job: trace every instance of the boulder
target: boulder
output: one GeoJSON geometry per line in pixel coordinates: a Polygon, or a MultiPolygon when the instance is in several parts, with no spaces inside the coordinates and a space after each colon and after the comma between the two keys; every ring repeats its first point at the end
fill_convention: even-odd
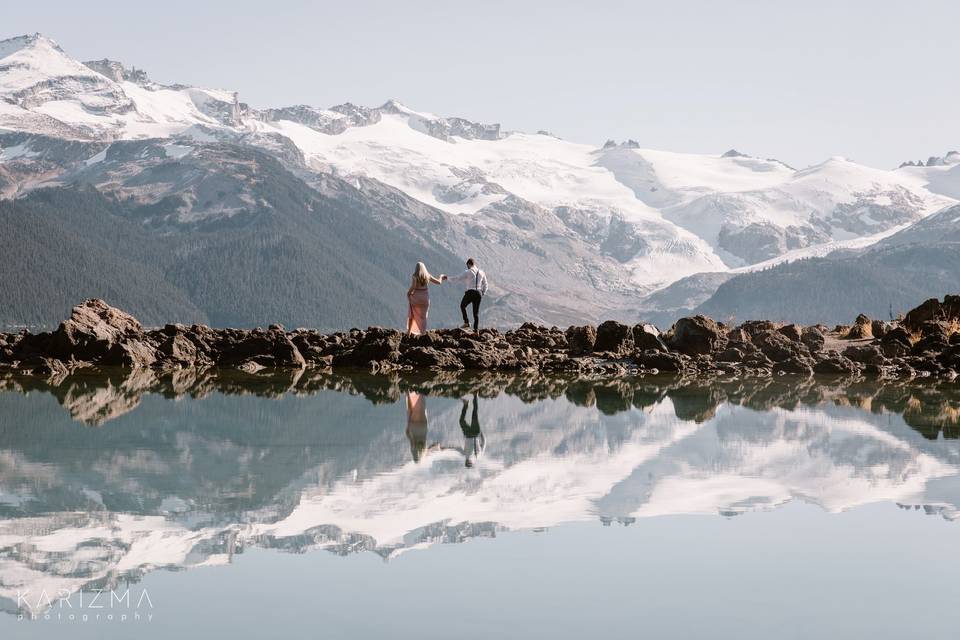
{"type": "Polygon", "coordinates": [[[800,342],[802,339],[802,326],[795,324],[788,324],[776,330],[780,334],[795,342],[800,342]]]}
{"type": "Polygon", "coordinates": [[[736,328],[731,330],[725,335],[730,343],[748,343],[752,340],[750,334],[742,328],[736,328]]]}
{"type": "Polygon", "coordinates": [[[937,357],[938,362],[945,367],[951,368],[955,371],[960,372],[960,344],[948,346],[937,357]]]}
{"type": "Polygon", "coordinates": [[[852,345],[843,350],[842,355],[852,361],[863,364],[882,365],[886,363],[886,359],[879,347],[872,345],[852,345]]]}
{"type": "Polygon", "coordinates": [[[777,331],[767,331],[756,334],[753,338],[753,342],[766,357],[775,362],[783,361],[796,356],[802,355],[801,350],[802,346],[800,342],[795,342],[783,334],[777,331]]]}
{"type": "Polygon", "coordinates": [[[808,377],[812,375],[814,371],[809,359],[799,356],[794,356],[774,364],[772,370],[773,375],[790,375],[808,377]]]}
{"type": "Polygon", "coordinates": [[[596,352],[608,352],[617,354],[621,354],[632,350],[634,344],[632,328],[624,324],[612,320],[601,323],[596,330],[596,337],[593,349],[596,352]]]}
{"type": "Polygon", "coordinates": [[[726,346],[727,338],[714,320],[701,315],[681,318],[675,324],[666,342],[673,349],[687,355],[706,354],[720,350],[726,346]]]}
{"type": "Polygon", "coordinates": [[[927,354],[936,354],[946,349],[949,345],[949,336],[944,333],[936,333],[932,332],[923,336],[912,346],[911,351],[912,355],[920,356],[927,354]]]}
{"type": "Polygon", "coordinates": [[[133,368],[150,367],[157,361],[157,355],[154,347],[145,341],[133,338],[129,338],[116,343],[98,360],[99,364],[111,366],[120,366],[133,368]]]}
{"type": "Polygon", "coordinates": [[[593,326],[587,325],[585,326],[571,326],[566,331],[566,336],[569,352],[573,355],[583,354],[592,352],[597,338],[597,330],[593,326]]]}
{"type": "Polygon", "coordinates": [[[856,372],[858,368],[854,362],[845,357],[840,355],[835,352],[831,352],[825,358],[816,362],[813,368],[815,373],[827,375],[848,375],[856,372]]]}
{"type": "Polygon", "coordinates": [[[216,363],[219,366],[234,366],[249,360],[253,360],[265,367],[286,367],[303,368],[306,363],[302,355],[290,339],[284,334],[276,332],[253,331],[248,333],[243,331],[239,337],[234,335],[224,339],[219,346],[219,357],[216,363]]]}
{"type": "Polygon", "coordinates": [[[816,327],[805,327],[802,332],[801,337],[802,343],[812,352],[817,352],[822,350],[825,343],[825,337],[822,331],[816,327]]]}
{"type": "Polygon", "coordinates": [[[639,351],[654,350],[666,352],[670,350],[667,345],[660,336],[659,330],[653,324],[636,324],[632,330],[634,348],[639,351]]]}
{"type": "Polygon", "coordinates": [[[881,342],[879,347],[882,354],[887,358],[898,358],[909,354],[911,350],[910,346],[909,346],[897,341],[891,341],[889,342],[881,342]]]}
{"type": "Polygon", "coordinates": [[[960,319],[960,295],[947,295],[942,302],[935,298],[929,299],[906,314],[902,322],[907,329],[917,329],[926,322],[939,320],[949,322],[960,319]]]}
{"type": "Polygon", "coordinates": [[[655,369],[661,372],[675,373],[684,371],[686,364],[682,356],[675,353],[669,353],[656,350],[648,350],[637,353],[634,357],[635,363],[645,369],[655,369]]]}
{"type": "Polygon", "coordinates": [[[890,323],[885,322],[881,320],[873,320],[871,324],[871,330],[874,338],[882,338],[891,327],[890,323]]]}
{"type": "Polygon", "coordinates": [[[750,320],[741,324],[739,328],[752,337],[758,334],[776,330],[780,327],[777,323],[767,320],[750,320]]]}
{"type": "Polygon", "coordinates": [[[854,323],[844,335],[845,339],[864,339],[873,338],[872,327],[872,320],[864,314],[859,314],[854,323]]]}
{"type": "Polygon", "coordinates": [[[158,353],[166,359],[185,366],[194,365],[197,361],[197,348],[184,334],[177,333],[168,337],[158,348],[158,353]]]}
{"type": "Polygon", "coordinates": [[[880,338],[881,344],[899,343],[908,349],[911,345],[911,335],[904,327],[894,327],[890,329],[880,338]]]}
{"type": "Polygon", "coordinates": [[[747,355],[752,352],[760,352],[752,343],[730,343],[726,348],[716,354],[715,358],[717,362],[737,363],[742,362],[747,355]]]}
{"type": "Polygon", "coordinates": [[[130,337],[142,337],[144,328],[134,317],[109,305],[100,299],[89,299],[72,309],[70,318],[59,325],[58,329],[51,336],[50,354],[64,360],[72,358],[79,360],[98,361],[115,345],[130,337]]]}
{"type": "Polygon", "coordinates": [[[367,367],[373,362],[396,362],[400,357],[400,348],[403,334],[397,330],[387,329],[379,327],[371,327],[360,336],[359,340],[353,348],[334,356],[333,363],[335,367],[346,366],[367,367]]]}
{"type": "Polygon", "coordinates": [[[445,350],[441,350],[431,347],[412,347],[405,351],[401,357],[401,362],[416,368],[450,370],[464,369],[461,361],[455,354],[445,350]]]}

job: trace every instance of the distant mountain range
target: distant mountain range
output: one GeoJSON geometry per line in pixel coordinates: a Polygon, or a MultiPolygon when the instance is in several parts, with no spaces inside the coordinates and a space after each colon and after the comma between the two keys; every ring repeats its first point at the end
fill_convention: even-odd
{"type": "Polygon", "coordinates": [[[954,206],[922,220],[865,249],[833,252],[825,257],[816,257],[783,264],[733,278],[721,284],[713,295],[696,307],[695,311],[718,318],[765,318],[810,323],[824,321],[849,322],[861,312],[875,318],[892,319],[917,302],[960,288],[960,207],[954,206]]]}
{"type": "MultiPolygon", "coordinates": [[[[337,328],[374,323],[403,325],[404,291],[415,261],[422,258],[434,272],[455,272],[472,255],[487,269],[492,285],[487,320],[508,325],[526,320],[557,324],[653,318],[662,323],[699,305],[726,310],[729,293],[706,305],[718,288],[750,290],[757,270],[838,250],[863,249],[960,200],[960,155],[953,153],[887,171],[836,158],[799,171],[778,160],[757,158],[732,150],[715,156],[646,150],[636,141],[591,145],[568,142],[548,134],[505,131],[499,126],[415,111],[392,99],[377,108],[345,104],[327,109],[301,105],[257,110],[240,101],[236,92],[156,83],[144,72],[111,60],[78,62],[45,36],[37,34],[0,41],[0,190],[4,254],[17,256],[0,264],[0,324],[54,324],[79,297],[96,294],[150,322],[189,320],[250,325],[279,322],[337,328]]],[[[868,295],[880,305],[946,293],[893,281],[895,271],[876,271],[868,295]]],[[[841,320],[837,307],[804,297],[800,287],[789,298],[821,321],[841,320]]],[[[456,321],[455,292],[441,293],[433,312],[436,322],[456,321]]],[[[737,316],[766,308],[760,293],[736,308],[737,316]]],[[[933,238],[918,231],[912,236],[922,246],[933,238]]]]}

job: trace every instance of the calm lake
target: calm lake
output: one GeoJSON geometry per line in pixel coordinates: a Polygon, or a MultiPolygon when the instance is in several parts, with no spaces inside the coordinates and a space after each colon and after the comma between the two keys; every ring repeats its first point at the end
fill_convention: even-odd
{"type": "Polygon", "coordinates": [[[809,381],[711,382],[669,379],[575,380],[517,376],[382,378],[321,374],[217,377],[182,372],[160,380],[154,374],[78,376],[47,383],[18,378],[0,379],[0,638],[637,638],[955,638],[960,631],[960,445],[960,384],[809,381]]]}

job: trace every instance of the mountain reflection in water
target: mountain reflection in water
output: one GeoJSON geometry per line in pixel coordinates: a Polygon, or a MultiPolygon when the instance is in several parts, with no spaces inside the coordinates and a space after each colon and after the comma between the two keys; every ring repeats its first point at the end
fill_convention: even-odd
{"type": "Polygon", "coordinates": [[[0,608],[15,613],[17,589],[78,591],[136,582],[152,569],[223,564],[251,545],[300,552],[319,548],[343,555],[369,550],[387,559],[410,549],[495,535],[502,530],[539,529],[577,521],[630,524],[641,518],[670,514],[717,514],[728,516],[774,508],[797,498],[832,512],[883,501],[953,520],[960,512],[958,385],[808,380],[710,381],[670,378],[576,379],[518,375],[350,376],[312,372],[265,376],[187,372],[158,377],[153,373],[106,373],[52,379],[0,378],[0,608]]]}

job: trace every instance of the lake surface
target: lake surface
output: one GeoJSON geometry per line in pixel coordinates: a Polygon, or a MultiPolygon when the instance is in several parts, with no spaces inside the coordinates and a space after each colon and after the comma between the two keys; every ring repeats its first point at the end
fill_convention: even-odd
{"type": "Polygon", "coordinates": [[[576,380],[518,376],[382,378],[319,374],[264,376],[178,374],[161,379],[147,374],[74,376],[48,383],[10,377],[0,380],[0,637],[5,638],[445,638],[538,637],[571,638],[955,638],[960,631],[960,471],[960,385],[810,381],[576,380]]]}

